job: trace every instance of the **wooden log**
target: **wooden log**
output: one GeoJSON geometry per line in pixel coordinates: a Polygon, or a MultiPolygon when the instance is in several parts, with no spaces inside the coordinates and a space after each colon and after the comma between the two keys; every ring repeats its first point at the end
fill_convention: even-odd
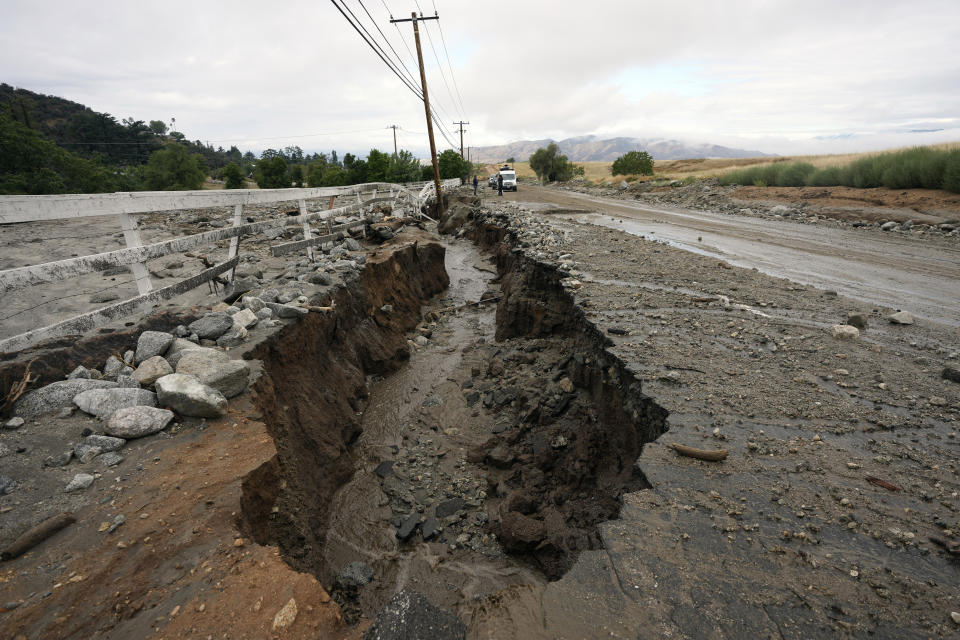
{"type": "Polygon", "coordinates": [[[5,549],[0,554],[0,559],[5,561],[18,557],[33,548],[53,535],[76,521],[76,519],[72,514],[64,512],[47,519],[30,529],[15,540],[5,549]]]}
{"type": "Polygon", "coordinates": [[[717,462],[724,460],[728,455],[727,449],[711,450],[704,450],[691,447],[676,443],[672,443],[668,446],[680,455],[706,461],[717,462]]]}
{"type": "Polygon", "coordinates": [[[37,329],[0,341],[0,353],[16,352],[48,339],[66,335],[81,334],[117,319],[131,315],[143,304],[160,302],[186,292],[226,271],[235,267],[239,260],[239,255],[232,259],[214,266],[180,282],[164,288],[154,290],[146,294],[92,311],[49,326],[37,329]]]}

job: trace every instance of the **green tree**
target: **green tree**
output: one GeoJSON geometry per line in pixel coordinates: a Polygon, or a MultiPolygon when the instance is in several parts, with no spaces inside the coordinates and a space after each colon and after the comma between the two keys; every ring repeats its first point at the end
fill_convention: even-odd
{"type": "Polygon", "coordinates": [[[350,153],[346,153],[343,158],[342,165],[346,172],[346,184],[359,184],[367,182],[367,163],[350,153]]]}
{"type": "Polygon", "coordinates": [[[302,188],[304,184],[304,174],[303,169],[301,165],[293,165],[290,170],[290,177],[292,181],[297,188],[302,188]]]}
{"type": "Polygon", "coordinates": [[[307,185],[310,187],[318,187],[323,186],[323,178],[325,172],[329,166],[326,161],[326,157],[321,157],[309,165],[307,176],[307,185]]]}
{"type": "Polygon", "coordinates": [[[471,164],[461,157],[459,152],[449,149],[440,154],[438,161],[440,176],[442,180],[454,178],[464,179],[469,175],[471,168],[471,164]]]}
{"type": "Polygon", "coordinates": [[[341,167],[337,165],[329,165],[327,169],[323,174],[321,184],[318,186],[342,186],[348,184],[347,179],[347,172],[341,167]]]}
{"type": "Polygon", "coordinates": [[[617,158],[613,163],[611,169],[612,175],[653,175],[654,161],[651,155],[645,151],[631,151],[617,158]]]}
{"type": "Polygon", "coordinates": [[[516,162],[514,157],[511,156],[505,160],[505,163],[509,164],[513,164],[516,162]]]}
{"type": "Polygon", "coordinates": [[[266,159],[261,159],[257,166],[255,177],[256,182],[260,188],[286,188],[290,187],[291,181],[287,171],[287,162],[278,154],[266,159]]]}
{"type": "Polygon", "coordinates": [[[552,142],[547,147],[538,149],[529,159],[530,166],[541,181],[566,181],[571,179],[575,172],[575,167],[568,159],[566,155],[561,154],[557,144],[552,142]]]}
{"type": "Polygon", "coordinates": [[[245,183],[244,176],[240,167],[235,163],[231,161],[223,170],[223,174],[225,181],[225,189],[240,189],[245,188],[245,183]]]}
{"type": "Polygon", "coordinates": [[[377,182],[386,181],[388,171],[390,167],[391,156],[376,149],[371,149],[366,161],[367,167],[367,181],[372,182],[377,182]]]}
{"type": "Polygon", "coordinates": [[[144,172],[144,178],[147,188],[151,190],[193,190],[201,188],[207,173],[207,167],[203,157],[198,154],[191,154],[184,145],[176,143],[169,143],[163,148],[152,153],[144,172]]]}
{"type": "Polygon", "coordinates": [[[151,132],[158,136],[163,136],[167,133],[168,129],[167,125],[163,121],[159,120],[151,120],[148,125],[151,132]]]}
{"type": "MultiPolygon", "coordinates": [[[[412,153],[406,150],[400,150],[396,156],[390,156],[389,163],[385,181],[393,183],[402,183],[419,181],[421,173],[421,167],[419,161],[414,157],[412,153]]],[[[432,177],[432,167],[429,167],[431,170],[432,177]]]]}

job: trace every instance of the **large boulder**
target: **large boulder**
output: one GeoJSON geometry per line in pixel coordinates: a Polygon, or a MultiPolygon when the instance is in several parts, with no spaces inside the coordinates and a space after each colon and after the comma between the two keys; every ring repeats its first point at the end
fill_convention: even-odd
{"type": "Polygon", "coordinates": [[[155,355],[142,362],[131,376],[140,384],[148,386],[152,384],[159,378],[174,372],[174,370],[163,356],[155,355]]]}
{"type": "Polygon", "coordinates": [[[156,331],[144,331],[140,336],[138,340],[134,360],[137,364],[141,363],[152,357],[162,355],[168,348],[174,339],[173,335],[169,333],[156,331]]]}
{"type": "Polygon", "coordinates": [[[302,307],[292,305],[273,303],[267,302],[267,306],[277,317],[282,319],[295,318],[308,315],[309,311],[302,307]]]}
{"type": "Polygon", "coordinates": [[[176,338],[171,344],[164,357],[170,365],[175,370],[178,362],[184,351],[192,349],[203,348],[194,342],[181,338],[176,338]]]}
{"type": "Polygon", "coordinates": [[[228,331],[233,325],[233,319],[229,314],[222,312],[213,312],[193,322],[187,327],[188,331],[195,334],[202,339],[206,339],[215,340],[228,331]]]}
{"type": "Polygon", "coordinates": [[[158,379],[155,383],[158,400],[161,405],[170,407],[176,412],[186,416],[215,418],[226,414],[227,400],[219,391],[201,383],[195,376],[181,373],[174,373],[158,379]]]}
{"type": "Polygon", "coordinates": [[[120,409],[113,413],[108,420],[106,430],[108,434],[117,438],[132,439],[154,434],[164,429],[174,417],[173,411],[152,407],[138,406],[120,409]]]}
{"type": "Polygon", "coordinates": [[[33,391],[23,396],[16,404],[14,408],[15,415],[29,419],[70,406],[75,396],[82,392],[94,389],[108,389],[118,387],[117,383],[111,381],[79,378],[75,379],[59,381],[33,391]]]}
{"type": "Polygon", "coordinates": [[[135,406],[156,406],[157,398],[154,393],[144,389],[136,388],[115,388],[113,389],[93,389],[79,393],[73,399],[73,403],[85,412],[105,419],[120,408],[135,406]]]}
{"type": "Polygon", "coordinates": [[[192,349],[184,352],[178,363],[177,373],[193,375],[203,384],[212,387],[221,393],[227,398],[233,397],[243,392],[247,387],[250,369],[249,365],[245,361],[230,359],[225,353],[212,349],[192,349]]]}
{"type": "Polygon", "coordinates": [[[443,234],[454,234],[467,223],[471,209],[469,205],[462,203],[455,203],[441,214],[438,227],[438,231],[443,234]]]}

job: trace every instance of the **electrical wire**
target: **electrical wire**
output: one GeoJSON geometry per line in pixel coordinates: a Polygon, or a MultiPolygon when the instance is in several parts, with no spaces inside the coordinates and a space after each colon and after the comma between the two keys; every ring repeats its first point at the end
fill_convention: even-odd
{"type": "MultiPolygon", "coordinates": [[[[397,60],[403,67],[406,72],[409,79],[416,85],[416,80],[391,43],[365,6],[362,0],[358,0],[358,2],[387,44],[397,60]]],[[[384,5],[386,7],[385,2],[384,5]]]]}
{"type": "MultiPolygon", "coordinates": [[[[452,81],[454,85],[464,119],[469,120],[466,110],[463,104],[462,97],[456,79],[456,75],[453,70],[443,32],[442,27],[442,23],[438,19],[437,24],[441,37],[442,42],[451,76],[452,81]]],[[[438,14],[435,1],[432,2],[436,13],[438,14]]]]}
{"type": "MultiPolygon", "coordinates": [[[[442,63],[440,61],[433,42],[432,37],[426,23],[424,23],[424,31],[427,35],[431,50],[437,63],[437,67],[440,72],[443,83],[453,104],[456,105],[456,101],[451,90],[444,71],[442,63]]],[[[462,113],[460,119],[463,120],[462,113]]]]}

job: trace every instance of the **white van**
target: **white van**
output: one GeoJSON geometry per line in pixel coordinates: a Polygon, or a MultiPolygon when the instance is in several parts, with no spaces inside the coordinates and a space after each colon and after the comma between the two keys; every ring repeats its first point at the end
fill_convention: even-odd
{"type": "Polygon", "coordinates": [[[503,190],[508,191],[508,190],[517,191],[517,182],[515,170],[505,165],[498,173],[503,179],[503,190]]]}

